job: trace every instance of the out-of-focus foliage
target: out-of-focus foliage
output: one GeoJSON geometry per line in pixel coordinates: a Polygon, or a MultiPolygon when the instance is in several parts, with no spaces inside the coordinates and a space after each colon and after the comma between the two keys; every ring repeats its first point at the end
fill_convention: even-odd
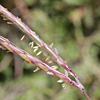
{"type": "MultiPolygon", "coordinates": [[[[0,0],[0,3],[15,15],[19,17],[33,30],[49,45],[53,42],[54,44],[53,49],[55,46],[58,50],[59,54],[67,63],[77,75],[84,86],[89,96],[92,100],[100,100],[100,0],[0,0]]],[[[31,64],[27,64],[25,61],[11,53],[5,53],[7,52],[0,49],[0,100],[86,100],[85,96],[76,88],[69,85],[68,86],[66,90],[63,89],[60,84],[57,83],[57,78],[48,75],[44,72],[43,71],[39,71],[35,73],[33,73],[35,66],[31,64]]],[[[3,21],[1,16],[0,19],[0,35],[1,35],[7,38],[23,49],[30,53],[30,54],[35,55],[33,51],[29,45],[27,44],[32,41],[26,36],[26,37],[21,43],[20,39],[23,35],[23,33],[21,32],[13,26],[11,25],[7,25],[6,21],[3,21]]],[[[44,58],[46,57],[38,57],[42,60],[46,59],[44,58]]],[[[60,72],[64,72],[62,68],[60,72]]]]}

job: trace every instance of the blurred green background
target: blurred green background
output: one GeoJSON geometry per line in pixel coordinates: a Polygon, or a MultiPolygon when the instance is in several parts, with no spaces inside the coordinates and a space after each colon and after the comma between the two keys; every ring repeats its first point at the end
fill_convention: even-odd
{"type": "MultiPolygon", "coordinates": [[[[67,63],[76,74],[79,78],[85,88],[87,93],[91,99],[92,100],[100,100],[100,0],[0,0],[0,4],[4,6],[5,7],[16,16],[20,17],[22,20],[24,22],[34,31],[39,35],[42,40],[43,40],[49,45],[54,42],[54,48],[55,46],[58,50],[59,54],[67,63]]],[[[33,71],[36,67],[35,66],[31,64],[27,64],[24,60],[15,55],[11,53],[7,53],[7,51],[2,51],[4,50],[0,49],[0,100],[87,100],[83,93],[78,89],[70,85],[68,85],[66,90],[62,88],[61,84],[57,83],[57,78],[52,76],[47,75],[46,72],[42,71],[42,70],[35,73],[33,73],[33,71]]],[[[26,38],[21,42],[20,40],[23,35],[23,33],[18,29],[12,25],[8,25],[0,16],[0,35],[4,36],[17,45],[28,52],[33,55],[35,55],[33,51],[28,44],[28,43],[32,41],[30,40],[27,35],[26,38]]],[[[40,56],[39,59],[44,60],[45,58],[40,56]]]]}

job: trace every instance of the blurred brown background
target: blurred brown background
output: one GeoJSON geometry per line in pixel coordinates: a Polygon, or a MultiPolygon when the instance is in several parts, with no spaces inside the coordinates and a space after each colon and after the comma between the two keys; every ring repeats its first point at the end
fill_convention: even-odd
{"type": "MultiPolygon", "coordinates": [[[[41,39],[47,43],[49,46],[53,41],[55,47],[58,49],[59,55],[63,58],[76,74],[79,78],[85,88],[87,93],[91,99],[92,100],[100,100],[100,0],[0,0],[0,4],[4,6],[6,8],[16,16],[20,17],[22,20],[24,22],[34,31],[39,35],[41,39]]],[[[80,92],[80,90],[70,85],[68,85],[66,90],[64,90],[61,86],[61,84],[57,83],[57,79],[58,78],[47,75],[44,71],[39,71],[35,73],[33,73],[35,66],[31,64],[27,64],[24,60],[15,55],[11,53],[7,53],[7,52],[0,49],[0,100],[86,100],[86,98],[83,93],[80,92]]],[[[33,55],[35,55],[33,51],[28,44],[28,43],[32,41],[27,37],[21,42],[20,40],[23,35],[23,33],[18,29],[12,25],[8,25],[0,16],[0,35],[4,36],[17,45],[28,52],[33,55]]],[[[45,58],[41,57],[40,57],[41,60],[45,58]]]]}

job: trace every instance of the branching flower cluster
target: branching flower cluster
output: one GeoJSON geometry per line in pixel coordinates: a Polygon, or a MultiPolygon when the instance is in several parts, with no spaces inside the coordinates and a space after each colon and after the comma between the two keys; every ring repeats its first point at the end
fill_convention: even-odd
{"type": "MultiPolygon", "coordinates": [[[[47,64],[42,61],[31,55],[14,44],[7,39],[1,36],[0,37],[0,46],[3,50],[7,49],[11,52],[19,56],[25,60],[26,62],[34,64],[37,68],[33,71],[35,72],[41,69],[47,72],[47,74],[52,75],[53,75],[59,79],[57,82],[62,83],[63,83],[63,87],[65,87],[68,83],[78,88],[84,93],[88,100],[90,100],[83,86],[79,80],[79,79],[76,75],[72,70],[66,63],[58,54],[58,52],[56,48],[55,49],[55,50],[52,49],[53,43],[49,46],[41,39],[37,36],[35,32],[34,32],[26,25],[22,22],[20,18],[16,17],[5,8],[1,5],[0,6],[0,11],[1,15],[3,18],[3,20],[9,20],[8,24],[13,24],[15,25],[26,34],[32,39],[32,40],[33,41],[28,44],[30,45],[32,49],[33,48],[36,53],[37,56],[44,52],[47,52],[43,54],[45,55],[43,56],[47,56],[46,60],[44,61],[48,62],[47,64]],[[58,68],[59,65],[60,68],[60,66],[64,67],[65,71],[65,73],[64,74],[60,72],[57,70],[58,68]],[[70,74],[75,80],[74,82],[70,77],[69,79],[69,77],[70,74]],[[51,63],[54,64],[53,66],[48,65],[51,63]],[[58,64],[56,67],[54,63],[54,62],[58,64]],[[42,48],[42,51],[39,50],[39,48],[42,48]],[[34,46],[34,42],[36,45],[38,46],[34,46]]],[[[25,34],[21,39],[21,41],[25,38],[25,34]]]]}

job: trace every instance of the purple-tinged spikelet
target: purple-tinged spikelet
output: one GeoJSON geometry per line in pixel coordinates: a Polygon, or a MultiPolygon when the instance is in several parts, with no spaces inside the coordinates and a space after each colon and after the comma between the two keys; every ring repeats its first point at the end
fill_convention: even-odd
{"type": "MultiPolygon", "coordinates": [[[[57,82],[61,82],[62,79],[65,83],[65,84],[69,84],[68,83],[78,88],[84,93],[88,100],[90,100],[83,86],[79,80],[79,79],[76,75],[72,70],[66,63],[58,54],[58,50],[56,48],[54,52],[52,49],[53,43],[49,46],[41,39],[37,36],[35,32],[34,32],[25,24],[17,17],[16,17],[6,9],[2,6],[0,4],[0,13],[1,13],[4,20],[9,20],[11,21],[6,23],[11,24],[13,23],[15,25],[21,30],[29,36],[32,40],[33,41],[37,44],[37,46],[33,46],[33,42],[28,45],[31,45],[31,48],[35,49],[34,50],[34,52],[38,51],[37,55],[41,54],[42,52],[37,50],[40,48],[44,49],[44,50],[47,54],[46,53],[47,57],[46,61],[51,62],[52,62],[53,59],[59,66],[61,66],[65,68],[65,74],[62,73],[56,70],[57,68],[54,64],[53,68],[48,65],[40,60],[32,56],[12,43],[7,39],[6,39],[1,36],[0,37],[0,42],[1,48],[5,49],[6,48],[13,53],[14,53],[19,56],[26,60],[28,63],[32,63],[35,64],[38,69],[36,69],[36,71],[40,69],[44,70],[45,71],[50,74],[50,73],[60,79],[61,79],[61,80],[57,82]],[[76,81],[74,81],[67,76],[70,75],[75,78],[76,81]]],[[[23,36],[21,40],[25,39],[24,38],[23,36]]],[[[64,87],[66,86],[64,85],[63,85],[64,87]]]]}

